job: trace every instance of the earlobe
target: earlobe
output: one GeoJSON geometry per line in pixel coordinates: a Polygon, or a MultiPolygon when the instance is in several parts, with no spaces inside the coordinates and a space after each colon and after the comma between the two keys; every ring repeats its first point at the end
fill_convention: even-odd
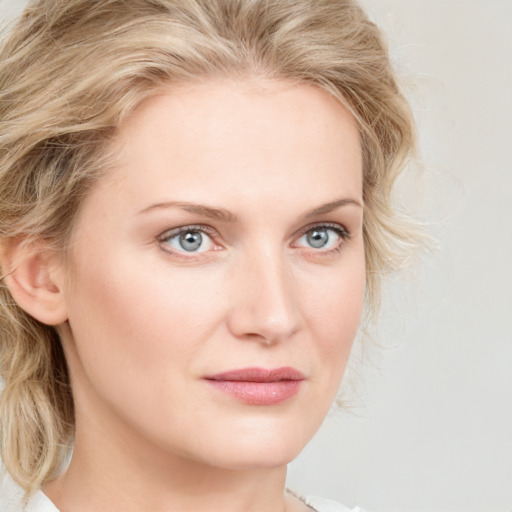
{"type": "Polygon", "coordinates": [[[67,319],[65,299],[63,292],[64,276],[62,264],[54,251],[41,247],[28,247],[21,243],[15,243],[2,253],[2,269],[5,273],[4,281],[16,303],[30,315],[40,322],[49,325],[58,325],[64,323],[67,319]]]}

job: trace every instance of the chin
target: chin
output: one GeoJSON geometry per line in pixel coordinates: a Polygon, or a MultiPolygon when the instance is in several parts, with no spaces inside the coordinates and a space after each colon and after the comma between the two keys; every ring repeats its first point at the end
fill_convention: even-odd
{"type": "Polygon", "coordinates": [[[248,446],[248,443],[234,444],[231,445],[228,452],[212,454],[208,461],[206,461],[209,465],[233,471],[259,470],[276,468],[285,466],[297,457],[305,446],[302,444],[293,445],[285,442],[281,439],[279,443],[260,443],[256,442],[256,446],[248,446]]]}
{"type": "Polygon", "coordinates": [[[236,425],[225,435],[218,435],[214,432],[204,436],[200,442],[194,446],[192,457],[197,456],[206,464],[230,470],[250,470],[274,468],[285,466],[297,457],[316,432],[321,422],[313,425],[296,422],[283,422],[275,419],[265,422],[254,422],[251,426],[236,425]]]}

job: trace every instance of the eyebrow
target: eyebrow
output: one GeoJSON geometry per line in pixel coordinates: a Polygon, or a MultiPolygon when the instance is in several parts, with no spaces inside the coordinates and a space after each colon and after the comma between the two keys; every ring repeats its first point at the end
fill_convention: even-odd
{"type": "Polygon", "coordinates": [[[305,218],[309,218],[324,214],[329,213],[340,208],[344,206],[351,205],[363,208],[362,204],[358,201],[354,199],[350,198],[343,198],[325,204],[306,213],[305,218]]]}
{"type": "Polygon", "coordinates": [[[236,215],[225,209],[221,208],[216,208],[189,202],[165,202],[152,205],[144,209],[139,213],[143,214],[155,210],[171,208],[178,208],[198,215],[228,223],[234,223],[237,219],[236,215]]]}
{"type": "MultiPolygon", "coordinates": [[[[237,221],[237,216],[228,210],[221,208],[216,208],[199,204],[187,202],[172,201],[154,204],[142,210],[139,214],[143,214],[155,210],[171,208],[176,208],[205,217],[228,223],[233,223],[237,221]]],[[[363,208],[362,204],[357,200],[350,198],[342,198],[324,204],[307,212],[304,216],[307,219],[331,212],[345,206],[350,205],[363,208]]]]}

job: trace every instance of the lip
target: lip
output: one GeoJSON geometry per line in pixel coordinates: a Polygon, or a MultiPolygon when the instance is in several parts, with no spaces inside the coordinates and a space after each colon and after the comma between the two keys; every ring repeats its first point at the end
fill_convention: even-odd
{"type": "Polygon", "coordinates": [[[299,392],[301,385],[305,378],[303,373],[293,367],[285,367],[270,369],[253,367],[233,370],[204,377],[206,382],[215,389],[247,404],[254,405],[275,405],[283,402],[291,398],[299,392]]]}

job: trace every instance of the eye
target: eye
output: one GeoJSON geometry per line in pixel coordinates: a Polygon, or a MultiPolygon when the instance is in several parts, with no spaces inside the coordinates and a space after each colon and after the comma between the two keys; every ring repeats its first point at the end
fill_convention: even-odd
{"type": "Polygon", "coordinates": [[[215,248],[215,244],[212,238],[204,227],[194,226],[186,226],[165,233],[160,239],[160,243],[164,246],[165,251],[194,254],[201,253],[213,250],[215,248]]]}
{"type": "Polygon", "coordinates": [[[348,233],[345,229],[338,225],[319,225],[311,228],[304,233],[297,241],[297,245],[314,249],[324,252],[328,252],[332,250],[340,249],[343,241],[349,237],[348,233]]]}

